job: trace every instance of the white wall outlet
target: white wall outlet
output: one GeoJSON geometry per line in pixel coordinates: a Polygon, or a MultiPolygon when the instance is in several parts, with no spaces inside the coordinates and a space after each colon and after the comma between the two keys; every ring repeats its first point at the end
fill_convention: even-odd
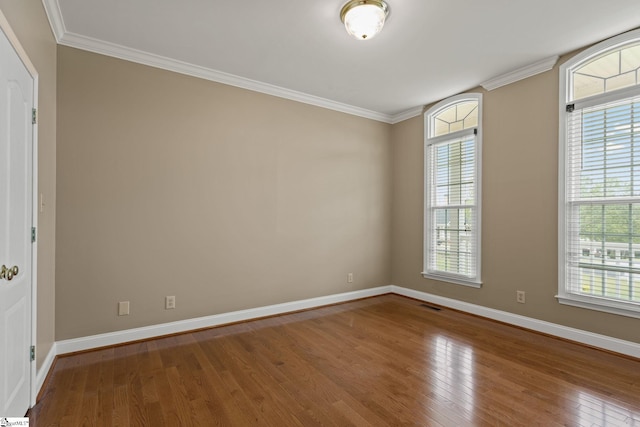
{"type": "Polygon", "coordinates": [[[166,296],[165,299],[165,309],[175,309],[176,307],[176,303],[175,296],[166,296]]]}
{"type": "Polygon", "coordinates": [[[118,315],[121,316],[129,315],[130,311],[130,302],[128,301],[122,301],[118,303],[118,315]]]}
{"type": "Polygon", "coordinates": [[[353,283],[354,279],[353,277],[353,273],[348,273],[347,278],[347,282],[349,283],[353,283]]]}
{"type": "Polygon", "coordinates": [[[525,291],[520,291],[519,289],[516,293],[516,299],[518,303],[524,304],[525,302],[525,291]]]}

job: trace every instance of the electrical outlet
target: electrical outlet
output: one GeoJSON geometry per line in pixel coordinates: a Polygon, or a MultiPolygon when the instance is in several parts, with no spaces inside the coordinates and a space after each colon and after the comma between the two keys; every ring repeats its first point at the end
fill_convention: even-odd
{"type": "Polygon", "coordinates": [[[130,305],[129,301],[123,301],[118,303],[118,315],[121,316],[129,315],[130,311],[130,305]]]}
{"type": "Polygon", "coordinates": [[[349,283],[353,283],[354,279],[353,277],[353,273],[348,273],[347,278],[347,282],[349,283]]]}
{"type": "Polygon", "coordinates": [[[175,296],[166,296],[165,299],[165,309],[175,309],[176,307],[176,305],[175,296]]]}
{"type": "Polygon", "coordinates": [[[524,304],[525,302],[525,291],[519,291],[519,289],[516,293],[516,299],[518,303],[524,304]]]}

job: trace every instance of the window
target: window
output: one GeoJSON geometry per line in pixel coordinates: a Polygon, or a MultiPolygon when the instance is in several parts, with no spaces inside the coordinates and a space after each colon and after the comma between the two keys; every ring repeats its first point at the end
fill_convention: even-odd
{"type": "Polygon", "coordinates": [[[463,94],[440,102],[425,113],[425,174],[424,277],[476,287],[481,286],[480,234],[481,148],[482,98],[481,94],[463,94]]]}
{"type": "Polygon", "coordinates": [[[561,66],[560,71],[560,97],[559,226],[559,302],[567,304],[640,318],[640,177],[640,31],[633,31],[614,38],[588,49],[561,66]]]}

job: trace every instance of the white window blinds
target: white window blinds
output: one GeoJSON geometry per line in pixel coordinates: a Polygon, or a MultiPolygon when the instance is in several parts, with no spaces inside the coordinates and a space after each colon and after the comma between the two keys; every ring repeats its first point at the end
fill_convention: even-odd
{"type": "Polygon", "coordinates": [[[426,147],[426,208],[425,227],[427,228],[425,261],[427,274],[455,277],[473,281],[478,279],[479,264],[478,253],[478,150],[476,129],[468,129],[467,131],[457,132],[456,136],[448,135],[428,141],[426,147]]]}
{"type": "Polygon", "coordinates": [[[567,127],[565,183],[565,292],[580,298],[606,300],[640,306],[640,96],[589,105],[567,113],[567,127]]]}
{"type": "Polygon", "coordinates": [[[425,114],[425,193],[423,277],[478,288],[481,284],[481,187],[482,119],[482,93],[465,93],[448,98],[432,106],[425,114]]]}

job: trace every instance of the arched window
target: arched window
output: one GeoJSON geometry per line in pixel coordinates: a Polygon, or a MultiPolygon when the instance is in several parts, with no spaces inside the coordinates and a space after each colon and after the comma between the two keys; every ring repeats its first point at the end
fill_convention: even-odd
{"type": "Polygon", "coordinates": [[[444,100],[431,108],[425,114],[425,183],[424,264],[423,277],[476,287],[481,286],[480,233],[481,152],[482,94],[464,94],[444,100]]]}
{"type": "Polygon", "coordinates": [[[634,256],[640,253],[640,31],[634,31],[610,39],[584,51],[561,66],[560,73],[559,233],[559,301],[563,303],[636,317],[640,317],[640,257],[634,256]]]}

